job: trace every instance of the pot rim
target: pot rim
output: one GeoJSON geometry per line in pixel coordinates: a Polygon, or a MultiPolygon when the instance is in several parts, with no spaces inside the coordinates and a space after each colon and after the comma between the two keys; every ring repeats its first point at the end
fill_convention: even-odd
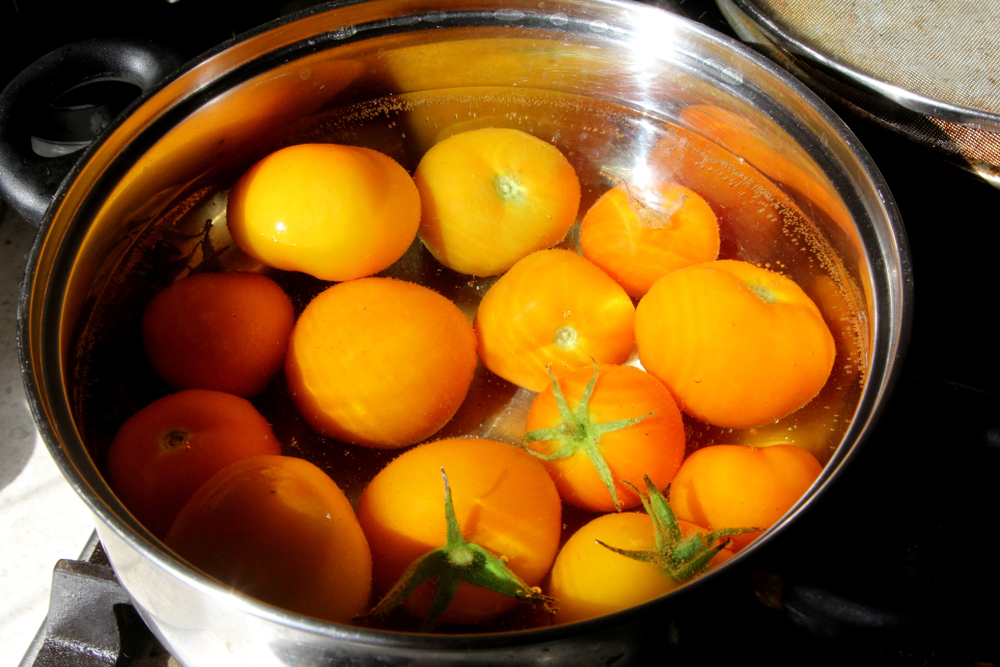
{"type": "MultiPolygon", "coordinates": [[[[42,320],[59,314],[62,295],[37,287],[45,303],[37,303],[36,285],[51,278],[43,272],[42,257],[66,199],[85,171],[93,168],[94,160],[135,113],[172,87],[177,87],[222,56],[285,27],[320,15],[329,16],[355,5],[379,3],[383,0],[353,0],[314,7],[277,19],[225,42],[190,61],[159,84],[141,94],[80,157],[58,189],[47,210],[28,257],[18,301],[18,350],[29,406],[41,435],[62,473],[100,521],[155,564],[186,584],[255,616],[314,634],[350,642],[399,648],[434,648],[440,650],[482,649],[542,643],[620,625],[672,601],[687,598],[757,552],[823,494],[869,435],[897,378],[910,334],[913,294],[912,269],[904,226],[890,191],[870,156],[852,132],[823,101],[779,66],[749,48],[694,21],[627,0],[572,0],[556,5],[562,7],[608,6],[661,21],[668,20],[699,38],[731,52],[778,80],[806,103],[839,138],[857,161],[858,173],[844,176],[868,184],[880,204],[886,226],[877,242],[883,254],[871,256],[874,277],[891,282],[887,294],[873,295],[871,366],[854,417],[839,446],[813,485],[782,519],[732,559],[730,567],[712,571],[669,594],[630,609],[577,623],[518,631],[462,634],[425,634],[343,625],[303,616],[242,595],[234,596],[230,588],[204,575],[168,551],[164,544],[133,520],[111,492],[92,461],[90,470],[80,468],[66,449],[65,439],[86,451],[75,428],[64,392],[46,400],[45,386],[52,385],[52,391],[66,391],[58,368],[39,377],[34,369],[46,367],[40,357],[59,358],[59,346],[51,338],[38,345],[31,332],[41,329],[42,320]],[[881,335],[879,303],[885,302],[891,335],[881,335]],[[57,430],[55,422],[69,426],[57,430]]],[[[281,57],[277,54],[309,40],[311,49],[324,50],[332,39],[328,32],[316,39],[295,41],[258,54],[227,72],[257,66],[281,57]]],[[[188,93],[161,104],[162,110],[135,131],[142,136],[182,104],[204,96],[211,85],[205,82],[188,93]]],[[[81,228],[78,209],[63,227],[57,256],[66,255],[65,241],[81,228]]],[[[846,202],[853,211],[862,206],[857,202],[846,202]]],[[[872,251],[870,238],[864,241],[866,252],[872,251]]],[[[551,12],[540,10],[538,16],[549,16],[551,12]]]]}

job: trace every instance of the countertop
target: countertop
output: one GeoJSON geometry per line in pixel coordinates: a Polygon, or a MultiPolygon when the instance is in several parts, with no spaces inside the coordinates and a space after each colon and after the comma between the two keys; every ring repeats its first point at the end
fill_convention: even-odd
{"type": "Polygon", "coordinates": [[[59,472],[37,430],[28,407],[19,367],[16,338],[18,293],[28,252],[36,230],[7,207],[3,205],[0,223],[0,385],[0,421],[3,437],[0,447],[0,648],[0,667],[16,667],[42,624],[48,608],[52,574],[57,559],[77,559],[94,529],[94,517],[59,472]]]}

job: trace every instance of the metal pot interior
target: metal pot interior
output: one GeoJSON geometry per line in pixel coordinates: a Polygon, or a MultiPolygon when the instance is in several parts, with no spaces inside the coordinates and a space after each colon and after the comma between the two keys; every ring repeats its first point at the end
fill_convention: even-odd
{"type": "MultiPolygon", "coordinates": [[[[136,410],[168,392],[143,359],[138,324],[142,309],[155,292],[193,270],[263,270],[233,245],[225,226],[226,191],[248,166],[280,146],[315,141],[358,144],[385,152],[411,171],[433,143],[462,130],[493,126],[521,128],[561,147],[581,176],[584,211],[609,185],[609,177],[640,177],[645,172],[686,184],[713,204],[723,228],[723,255],[778,269],[794,278],[816,301],[834,332],[838,349],[834,375],[810,406],[753,434],[690,423],[692,446],[757,439],[792,440],[813,452],[826,467],[811,491],[784,520],[796,515],[832,478],[874,420],[905,340],[909,314],[909,265],[900,224],[891,197],[865,153],[844,125],[805,89],[766,61],[695,24],[648,7],[614,2],[504,3],[504,9],[472,2],[419,3],[376,0],[300,15],[221,46],[151,93],[95,147],[61,189],[33,252],[21,304],[22,361],[39,425],[62,470],[97,514],[100,534],[117,573],[162,641],[193,664],[254,654],[256,664],[289,664],[309,647],[325,658],[375,651],[402,660],[410,652],[536,644],[560,640],[574,631],[550,629],[494,634],[520,627],[516,618],[457,637],[419,638],[403,626],[387,632],[338,626],[292,614],[243,597],[188,568],[128,514],[101,478],[104,455],[117,427],[136,410]],[[271,657],[261,662],[262,644],[271,657]]],[[[288,453],[308,458],[328,471],[353,500],[394,453],[347,447],[316,435],[296,416],[280,377],[254,402],[272,422],[288,453]]],[[[441,435],[480,435],[513,442],[532,395],[480,372],[466,405],[441,435]]],[[[449,296],[470,316],[491,282],[441,270],[418,242],[385,274],[421,282],[449,296]]],[[[327,284],[305,276],[268,271],[302,307],[327,284]]],[[[614,616],[588,627],[614,626],[614,616]]]]}

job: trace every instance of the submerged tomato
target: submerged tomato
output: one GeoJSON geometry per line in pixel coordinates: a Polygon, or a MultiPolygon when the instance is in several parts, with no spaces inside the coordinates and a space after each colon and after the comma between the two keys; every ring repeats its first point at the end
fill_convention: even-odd
{"type": "Polygon", "coordinates": [[[565,502],[594,511],[612,511],[640,505],[640,497],[622,482],[640,483],[648,475],[660,490],[667,487],[684,457],[685,437],[681,414],[670,394],[659,380],[635,367],[607,365],[580,369],[558,378],[535,399],[528,414],[525,440],[527,448],[541,458],[565,502]]]}
{"type": "Polygon", "coordinates": [[[829,377],[836,355],[834,339],[818,308],[798,285],[787,276],[740,261],[720,260],[691,266],[669,273],[655,283],[636,308],[635,335],[641,361],[646,370],[659,378],[672,392],[684,412],[704,422],[727,428],[744,428],[766,424],[796,411],[816,396],[829,377]]]}
{"type": "MultiPolygon", "coordinates": [[[[820,474],[821,466],[813,455],[801,448],[790,445],[777,445],[761,448],[733,445],[713,445],[696,451],[685,460],[670,486],[669,499],[677,517],[714,529],[724,527],[756,527],[762,530],[769,528],[799,500],[820,474]]],[[[759,532],[732,537],[734,550],[741,549],[757,536],[759,532]]]]}
{"type": "Polygon", "coordinates": [[[316,297],[307,307],[294,327],[284,368],[290,391],[299,410],[315,431],[350,443],[377,448],[393,448],[413,444],[434,435],[455,414],[468,392],[477,363],[475,332],[457,306],[442,295],[415,283],[386,278],[367,278],[334,285],[316,297]]]}
{"type": "MultiPolygon", "coordinates": [[[[558,548],[561,531],[561,505],[557,491],[544,467],[532,456],[512,445],[476,438],[438,440],[407,451],[386,466],[364,490],[357,515],[372,548],[375,589],[382,594],[390,590],[415,560],[447,543],[442,468],[450,483],[456,518],[464,540],[477,544],[505,560],[508,568],[530,586],[538,586],[548,572],[558,548]]],[[[461,581],[441,621],[467,624],[487,620],[515,607],[517,600],[461,581]]],[[[419,586],[402,606],[420,618],[426,617],[434,590],[430,582],[419,586]]]]}
{"type": "Polygon", "coordinates": [[[644,295],[657,279],[674,270],[693,264],[717,259],[720,246],[719,224],[715,214],[707,202],[694,191],[675,183],[655,182],[643,187],[630,184],[619,185],[602,195],[588,211],[581,224],[580,241],[582,254],[610,275],[634,298],[644,295]]]}
{"type": "Polygon", "coordinates": [[[156,401],[129,418],[118,431],[108,453],[107,468],[110,485],[122,502],[146,528],[159,537],[163,537],[184,505],[203,483],[230,464],[247,457],[265,454],[281,454],[281,446],[265,418],[245,399],[226,393],[200,389],[190,389],[172,394],[156,401]]]}
{"type": "MultiPolygon", "coordinates": [[[[619,611],[652,600],[677,588],[682,584],[653,563],[638,561],[614,552],[598,543],[597,540],[620,549],[636,551],[653,552],[656,548],[653,520],[645,513],[626,512],[604,515],[593,520],[574,533],[559,552],[552,570],[549,593],[556,601],[557,612],[555,618],[556,623],[569,623],[619,611]]],[[[677,521],[684,537],[705,530],[689,522],[677,521]]],[[[713,567],[733,557],[732,551],[723,548],[710,562],[713,567]]]]}
{"type": "Polygon", "coordinates": [[[294,310],[290,299],[274,281],[264,275],[242,272],[190,275],[170,285],[155,296],[144,311],[142,321],[143,345],[147,358],[160,376],[175,389],[211,389],[248,397],[261,392],[283,363],[289,335],[294,323],[294,310]]]}
{"type": "Polygon", "coordinates": [[[549,367],[557,377],[566,371],[591,366],[594,362],[616,364],[625,362],[634,348],[633,330],[635,310],[631,300],[622,288],[597,267],[576,253],[561,248],[535,252],[521,260],[496,282],[485,295],[477,311],[474,324],[477,332],[479,357],[490,371],[515,384],[533,391],[542,391],[550,382],[549,367]]]}
{"type": "Polygon", "coordinates": [[[284,270],[305,272],[322,280],[343,281],[371,275],[388,267],[401,257],[414,240],[420,220],[420,198],[412,178],[397,162],[382,153],[366,148],[333,144],[301,144],[279,150],[259,161],[242,176],[230,192],[227,211],[228,227],[237,245],[246,253],[266,265],[284,270]]]}
{"type": "Polygon", "coordinates": [[[259,456],[240,461],[222,470],[198,490],[185,506],[167,536],[165,542],[181,556],[216,579],[244,593],[287,610],[336,622],[348,622],[367,607],[371,583],[371,558],[367,543],[347,497],[323,471],[305,460],[279,456],[259,456]]]}
{"type": "Polygon", "coordinates": [[[422,211],[419,235],[424,244],[443,265],[459,272],[482,276],[499,274],[533,251],[551,247],[562,240],[575,220],[580,202],[580,184],[574,169],[556,147],[520,130],[501,128],[485,128],[456,134],[433,146],[423,157],[414,174],[414,179],[420,192],[422,211]]]}

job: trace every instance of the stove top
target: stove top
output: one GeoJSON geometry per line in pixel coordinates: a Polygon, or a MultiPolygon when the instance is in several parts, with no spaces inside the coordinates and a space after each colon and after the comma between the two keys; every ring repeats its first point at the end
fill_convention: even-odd
{"type": "MultiPolygon", "coordinates": [[[[1000,190],[940,159],[932,150],[918,145],[828,99],[873,157],[897,201],[911,245],[916,287],[914,325],[909,350],[895,390],[872,437],[837,483],[799,520],[707,594],[699,596],[682,618],[672,614],[648,655],[662,661],[664,652],[679,665],[730,662],[733,654],[781,665],[983,665],[1000,663],[1000,569],[996,568],[991,527],[1000,516],[1000,497],[995,490],[1000,474],[1000,357],[993,320],[998,282],[995,256],[1000,245],[1000,190]]],[[[193,2],[100,2],[83,9],[74,5],[54,20],[45,1],[18,0],[16,17],[7,5],[4,24],[40,36],[33,48],[4,59],[3,85],[16,72],[52,48],[84,37],[126,35],[154,39],[190,57],[237,33],[311,3],[254,3],[251,13],[235,2],[202,2],[210,16],[193,19],[193,2]],[[126,31],[110,29],[112,15],[137,17],[126,31]]],[[[48,619],[23,660],[25,665],[163,665],[170,659],[134,613],[95,541],[90,541],[79,560],[58,562],[48,619]],[[82,624],[68,612],[64,600],[83,597],[96,605],[82,624]]],[[[733,36],[713,3],[703,0],[652,2],[733,36]]],[[[3,238],[12,238],[11,225],[27,225],[9,214],[3,223],[3,238]]],[[[3,578],[21,577],[22,565],[6,566],[3,578]]],[[[8,344],[3,349],[5,369],[15,351],[8,344]]]]}

